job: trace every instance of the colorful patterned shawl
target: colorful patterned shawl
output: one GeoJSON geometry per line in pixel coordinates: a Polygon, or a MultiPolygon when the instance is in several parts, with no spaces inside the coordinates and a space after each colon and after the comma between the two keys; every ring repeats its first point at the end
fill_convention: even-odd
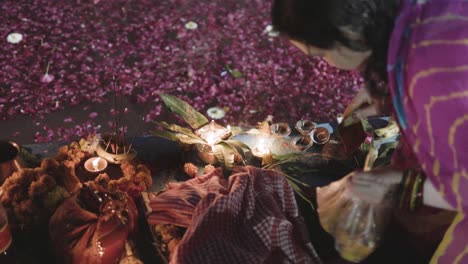
{"type": "Polygon", "coordinates": [[[388,71],[394,109],[403,131],[404,137],[411,147],[427,177],[434,184],[441,194],[459,213],[446,233],[442,242],[433,257],[431,263],[468,263],[468,63],[468,1],[454,0],[411,1],[404,0],[390,41],[388,71]]]}

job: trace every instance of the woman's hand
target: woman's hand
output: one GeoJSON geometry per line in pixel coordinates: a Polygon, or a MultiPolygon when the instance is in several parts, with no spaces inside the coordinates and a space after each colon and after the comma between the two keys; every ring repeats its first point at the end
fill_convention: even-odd
{"type": "Polygon", "coordinates": [[[365,87],[362,87],[355,96],[350,103],[346,108],[343,115],[345,122],[351,124],[356,122],[363,118],[380,115],[381,114],[381,105],[378,101],[373,99],[365,87]]]}
{"type": "Polygon", "coordinates": [[[322,227],[329,233],[332,234],[339,219],[340,212],[347,203],[347,200],[349,200],[349,196],[347,190],[347,182],[350,177],[346,176],[341,179],[337,181],[333,182],[328,185],[323,187],[319,187],[316,189],[317,197],[317,202],[318,206],[317,210],[322,227]]]}
{"type": "Polygon", "coordinates": [[[379,168],[367,172],[359,171],[352,172],[347,183],[350,191],[361,199],[367,202],[377,204],[379,203],[392,202],[387,200],[387,198],[395,198],[395,195],[398,195],[398,191],[403,177],[404,172],[389,168],[379,168]]]}
{"type": "Polygon", "coordinates": [[[399,185],[403,177],[403,172],[387,168],[382,169],[376,169],[368,172],[356,171],[349,174],[341,179],[326,186],[317,188],[317,202],[318,206],[317,210],[322,227],[329,233],[333,233],[334,228],[340,220],[340,212],[351,206],[355,201],[355,197],[371,204],[375,204],[388,205],[385,203],[391,203],[395,200],[395,195],[398,195],[399,185]]]}
{"type": "Polygon", "coordinates": [[[379,168],[368,172],[360,171],[354,171],[341,179],[326,186],[317,188],[317,200],[319,208],[325,206],[336,206],[335,202],[348,190],[363,200],[370,203],[378,203],[383,202],[385,198],[395,194],[403,177],[403,171],[396,170],[389,168],[379,168]]]}

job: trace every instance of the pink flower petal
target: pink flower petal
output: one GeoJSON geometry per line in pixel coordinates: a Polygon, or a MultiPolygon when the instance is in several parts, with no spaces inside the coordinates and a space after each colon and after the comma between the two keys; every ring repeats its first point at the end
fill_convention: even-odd
{"type": "Polygon", "coordinates": [[[97,112],[94,112],[90,113],[88,117],[92,119],[96,118],[98,115],[98,113],[97,112]]]}
{"type": "Polygon", "coordinates": [[[45,74],[42,76],[40,81],[43,83],[49,83],[53,81],[54,80],[54,76],[50,74],[45,74]]]}

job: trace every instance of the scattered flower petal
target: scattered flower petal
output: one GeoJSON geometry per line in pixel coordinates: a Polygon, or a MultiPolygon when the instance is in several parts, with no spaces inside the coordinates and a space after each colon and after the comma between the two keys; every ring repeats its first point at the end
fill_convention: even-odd
{"type": "Polygon", "coordinates": [[[136,112],[144,122],[139,134],[151,132],[152,121],[161,120],[166,112],[158,95],[165,92],[184,99],[196,109],[203,110],[214,104],[227,107],[221,124],[253,125],[272,114],[277,122],[293,122],[304,118],[320,122],[334,120],[337,114],[342,112],[362,83],[362,78],[355,74],[341,71],[316,58],[306,57],[286,41],[270,36],[273,27],[262,27],[272,22],[269,12],[271,1],[221,0],[201,1],[195,10],[191,1],[166,1],[134,0],[130,6],[126,0],[99,1],[49,1],[45,0],[27,1],[3,0],[2,26],[8,32],[25,32],[19,45],[0,45],[0,83],[10,89],[0,97],[0,120],[11,120],[20,115],[30,116],[34,125],[38,120],[41,124],[30,131],[22,131],[20,127],[15,127],[10,131],[21,130],[19,142],[30,143],[34,136],[38,142],[68,139],[104,128],[108,129],[107,122],[113,123],[114,115],[106,118],[108,109],[116,107],[115,116],[128,113],[124,107],[136,112]],[[97,105],[103,106],[99,116],[84,123],[78,123],[78,117],[97,105]],[[66,123],[67,129],[60,126],[64,117],[52,118],[57,111],[76,111],[71,123],[66,123]],[[110,81],[115,74],[118,85],[117,97],[122,104],[112,105],[113,90],[110,81]],[[195,30],[187,16],[197,21],[195,30]],[[46,65],[53,66],[53,71],[44,70],[46,65]],[[259,41],[258,35],[268,39],[259,41]]]}
{"type": "Polygon", "coordinates": [[[190,21],[185,24],[185,28],[189,30],[196,30],[198,28],[198,24],[196,22],[190,21]]]}
{"type": "Polygon", "coordinates": [[[365,144],[371,144],[373,142],[373,138],[371,134],[369,132],[365,132],[366,136],[365,140],[364,141],[365,144]]]}
{"type": "Polygon", "coordinates": [[[279,31],[270,31],[269,33],[268,31],[268,36],[271,37],[278,37],[280,35],[279,31]]]}
{"type": "Polygon", "coordinates": [[[224,118],[226,113],[224,110],[224,109],[217,107],[212,107],[207,110],[207,114],[210,118],[215,119],[215,120],[224,118]]]}
{"type": "Polygon", "coordinates": [[[54,80],[54,76],[50,74],[47,73],[45,74],[41,77],[41,82],[44,83],[49,83],[53,81],[54,80]]]}
{"type": "Polygon", "coordinates": [[[267,25],[264,30],[263,33],[268,35],[270,37],[277,37],[281,34],[277,31],[276,31],[272,25],[267,25]]]}
{"type": "Polygon", "coordinates": [[[12,44],[17,44],[23,40],[23,35],[19,33],[15,33],[17,32],[13,33],[10,33],[7,37],[7,42],[11,43],[12,44]]]}
{"type": "Polygon", "coordinates": [[[268,33],[272,31],[273,31],[274,27],[271,25],[267,25],[264,30],[264,33],[268,33]]]}

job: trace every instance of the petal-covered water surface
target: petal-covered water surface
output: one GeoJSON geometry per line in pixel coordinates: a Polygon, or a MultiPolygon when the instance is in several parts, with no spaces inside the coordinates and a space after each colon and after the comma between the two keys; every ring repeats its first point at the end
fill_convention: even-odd
{"type": "Polygon", "coordinates": [[[0,42],[0,137],[16,139],[25,143],[72,139],[92,133],[111,132],[115,126],[127,126],[129,133],[146,134],[153,126],[149,121],[172,118],[163,108],[158,93],[165,93],[180,97],[202,113],[214,106],[227,110],[220,124],[255,124],[271,114],[277,122],[294,122],[301,119],[320,121],[332,120],[341,112],[361,83],[360,77],[334,68],[320,59],[305,57],[270,27],[269,7],[272,1],[248,0],[160,0],[59,1],[55,0],[5,0],[0,2],[0,42]]]}

